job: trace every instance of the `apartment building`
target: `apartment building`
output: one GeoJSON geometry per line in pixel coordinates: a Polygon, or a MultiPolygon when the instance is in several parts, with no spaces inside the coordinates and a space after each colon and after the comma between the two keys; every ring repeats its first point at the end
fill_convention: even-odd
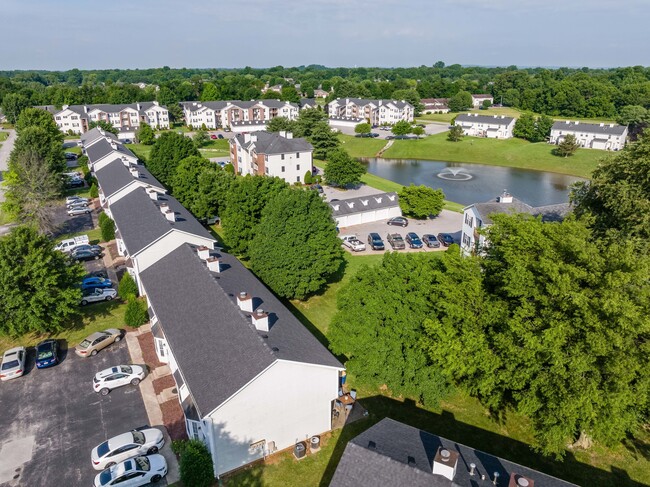
{"type": "Polygon", "coordinates": [[[455,119],[455,125],[460,126],[463,130],[464,134],[470,136],[505,139],[513,137],[513,131],[515,123],[515,119],[511,117],[499,116],[491,116],[468,113],[469,114],[459,114],[455,119]]]}
{"type": "Polygon", "coordinates": [[[181,102],[186,125],[196,128],[204,126],[209,129],[228,128],[237,131],[265,130],[267,122],[276,117],[284,117],[294,121],[297,117],[300,109],[298,104],[268,99],[270,100],[232,101],[181,102]]]}
{"type": "Polygon", "coordinates": [[[333,120],[340,120],[351,119],[357,121],[365,121],[374,125],[394,124],[399,121],[403,120],[411,122],[414,120],[414,107],[409,103],[403,100],[374,100],[354,98],[348,98],[342,99],[338,98],[325,105],[331,124],[333,120]]]}
{"type": "Polygon", "coordinates": [[[562,142],[568,133],[574,135],[580,147],[604,150],[610,150],[617,151],[623,149],[627,139],[628,131],[628,127],[615,124],[608,124],[602,123],[598,124],[586,123],[577,121],[573,122],[569,121],[556,121],[552,127],[549,143],[556,145],[562,142]]]}
{"type": "Polygon", "coordinates": [[[473,109],[477,109],[481,107],[485,101],[489,101],[490,105],[494,104],[494,99],[492,95],[488,94],[472,94],[472,99],[473,109]]]}

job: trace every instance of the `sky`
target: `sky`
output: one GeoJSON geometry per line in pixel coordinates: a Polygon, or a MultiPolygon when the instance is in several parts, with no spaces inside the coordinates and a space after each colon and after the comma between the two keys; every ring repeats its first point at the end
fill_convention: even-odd
{"type": "Polygon", "coordinates": [[[0,7],[0,70],[23,69],[63,70],[67,69],[144,68],[165,66],[194,68],[295,66],[317,64],[333,67],[374,66],[389,67],[431,65],[438,61],[453,64],[494,66],[572,66],[604,67],[650,65],[650,0],[253,0],[2,0],[0,7]]]}

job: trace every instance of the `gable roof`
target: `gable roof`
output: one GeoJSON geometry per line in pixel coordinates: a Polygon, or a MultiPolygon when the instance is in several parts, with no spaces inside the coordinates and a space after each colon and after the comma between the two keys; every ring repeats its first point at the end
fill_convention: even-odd
{"type": "Polygon", "coordinates": [[[390,192],[386,193],[379,193],[366,196],[351,198],[335,201],[331,201],[328,203],[332,209],[332,213],[333,217],[358,213],[373,210],[392,207],[399,206],[399,198],[396,192],[390,192]]]}
{"type": "Polygon", "coordinates": [[[152,200],[146,193],[145,188],[138,188],[109,206],[122,239],[130,256],[134,255],[158,239],[174,229],[214,241],[210,233],[174,198],[165,194],[159,195],[157,201],[152,200]],[[176,221],[172,222],[168,221],[161,211],[159,206],[165,202],[176,215],[176,221]]]}
{"type": "Polygon", "coordinates": [[[513,117],[497,116],[491,116],[467,113],[463,113],[456,116],[456,122],[482,123],[483,124],[509,125],[515,120],[513,117]]]}
{"type": "Polygon", "coordinates": [[[93,164],[108,155],[114,152],[116,157],[127,156],[136,159],[138,158],[127,148],[120,143],[116,141],[112,143],[105,139],[101,140],[86,148],[86,154],[91,164],[93,164]]]}
{"type": "Polygon", "coordinates": [[[472,98],[477,99],[492,99],[493,97],[493,95],[489,94],[471,94],[472,98]]]}
{"type": "Polygon", "coordinates": [[[346,447],[331,482],[329,487],[373,487],[377,485],[388,485],[416,487],[476,487],[480,485],[491,486],[495,471],[499,473],[499,485],[507,485],[512,473],[527,477],[540,487],[577,487],[571,483],[458,443],[429,433],[393,420],[386,418],[351,440],[346,447]],[[452,481],[441,475],[433,474],[434,459],[440,447],[444,448],[459,455],[455,474],[452,481]],[[476,473],[472,477],[469,473],[470,463],[476,464],[476,473]],[[486,480],[481,480],[482,475],[486,475],[486,480]]]}
{"type": "Polygon", "coordinates": [[[257,278],[234,257],[224,253],[219,253],[222,269],[220,273],[211,273],[189,244],[181,246],[142,272],[140,276],[152,307],[201,415],[205,416],[223,403],[278,359],[342,368],[338,361],[257,278]],[[270,329],[267,333],[256,330],[250,318],[238,308],[236,297],[243,290],[253,297],[255,308],[261,308],[270,313],[270,329]]]}
{"type": "Polygon", "coordinates": [[[109,197],[131,183],[137,181],[144,185],[150,185],[164,192],[165,188],[144,166],[139,164],[127,167],[120,158],[117,158],[95,172],[95,176],[102,191],[105,197],[109,197]],[[139,177],[136,177],[131,174],[130,167],[134,167],[138,169],[139,177]]]}
{"type": "Polygon", "coordinates": [[[313,150],[313,146],[303,138],[287,138],[282,136],[278,133],[265,131],[256,131],[249,135],[253,136],[247,142],[244,134],[239,134],[235,136],[238,144],[247,150],[253,147],[258,154],[283,154],[295,152],[304,152],[313,150]],[[252,140],[255,136],[257,140],[252,140]]]}
{"type": "Polygon", "coordinates": [[[200,110],[204,107],[214,110],[223,110],[227,108],[233,108],[248,109],[257,105],[269,108],[283,108],[287,106],[298,108],[298,104],[289,102],[271,99],[264,99],[262,100],[252,100],[248,101],[234,100],[210,101],[202,101],[198,102],[194,101],[180,102],[181,105],[185,110],[196,111],[200,110]]]}
{"type": "Polygon", "coordinates": [[[119,140],[115,134],[103,130],[98,127],[96,127],[81,135],[80,134],[80,139],[83,145],[87,146],[91,144],[97,140],[103,138],[111,139],[117,142],[119,140]]]}
{"type": "Polygon", "coordinates": [[[624,134],[628,127],[615,124],[594,124],[581,122],[557,121],[552,125],[552,130],[566,131],[571,132],[577,132],[590,133],[602,135],[613,135],[620,136],[624,134]]]}
{"type": "Polygon", "coordinates": [[[550,205],[539,207],[533,207],[518,199],[513,197],[511,203],[500,202],[498,198],[482,203],[475,203],[465,208],[475,208],[483,223],[489,225],[494,222],[489,215],[496,214],[507,213],[511,214],[526,213],[536,217],[541,216],[543,222],[562,221],[571,211],[572,207],[570,203],[565,203],[550,205]]]}

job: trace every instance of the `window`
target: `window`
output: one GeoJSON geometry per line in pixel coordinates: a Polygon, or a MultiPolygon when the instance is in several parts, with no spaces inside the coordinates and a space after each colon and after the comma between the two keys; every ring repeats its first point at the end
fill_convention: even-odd
{"type": "Polygon", "coordinates": [[[298,165],[300,164],[296,165],[296,170],[300,170],[300,165],[298,165]]]}
{"type": "Polygon", "coordinates": [[[281,160],[284,160],[285,158],[285,154],[281,154],[281,160]]]}
{"type": "Polygon", "coordinates": [[[300,176],[297,176],[296,178],[296,182],[301,182],[300,176]]]}
{"type": "Polygon", "coordinates": [[[285,172],[285,166],[281,166],[281,172],[285,172]]]}
{"type": "Polygon", "coordinates": [[[300,158],[300,153],[296,153],[296,158],[300,158]]]}

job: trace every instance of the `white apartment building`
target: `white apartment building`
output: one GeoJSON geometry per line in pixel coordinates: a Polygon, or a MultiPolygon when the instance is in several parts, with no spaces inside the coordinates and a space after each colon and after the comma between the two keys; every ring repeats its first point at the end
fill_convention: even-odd
{"type": "Polygon", "coordinates": [[[617,151],[622,149],[625,145],[628,133],[628,127],[614,124],[593,124],[575,121],[556,121],[552,127],[549,143],[556,145],[563,141],[567,134],[571,134],[575,136],[577,141],[581,147],[604,150],[612,150],[617,151]]]}
{"type": "Polygon", "coordinates": [[[305,174],[313,171],[313,146],[303,138],[293,138],[292,133],[283,131],[276,133],[261,131],[257,131],[249,134],[238,134],[230,140],[230,151],[231,161],[237,173],[242,175],[251,174],[265,175],[273,177],[278,177],[291,184],[298,182],[303,183],[305,174]]]}
{"type": "Polygon", "coordinates": [[[204,124],[207,129],[230,128],[234,131],[264,130],[267,122],[276,117],[284,117],[294,121],[297,117],[300,109],[298,104],[269,99],[256,101],[218,101],[196,102],[182,102],[181,105],[183,109],[186,125],[196,128],[201,128],[204,124]]]}
{"type": "Polygon", "coordinates": [[[455,125],[460,126],[463,130],[464,134],[470,136],[505,139],[513,137],[513,131],[515,123],[515,119],[511,117],[499,116],[490,116],[468,113],[470,114],[459,114],[455,120],[455,125]]]}
{"type": "Polygon", "coordinates": [[[342,99],[338,98],[327,104],[326,109],[331,123],[339,119],[342,120],[351,119],[357,121],[366,121],[372,125],[376,125],[393,124],[399,121],[403,120],[411,122],[414,120],[414,107],[409,103],[403,100],[374,100],[354,98],[348,98],[342,99]]]}
{"type": "Polygon", "coordinates": [[[480,108],[483,104],[483,102],[487,100],[488,101],[492,104],[494,103],[494,99],[492,95],[488,94],[472,94],[472,98],[473,108],[476,109],[480,108]]]}

